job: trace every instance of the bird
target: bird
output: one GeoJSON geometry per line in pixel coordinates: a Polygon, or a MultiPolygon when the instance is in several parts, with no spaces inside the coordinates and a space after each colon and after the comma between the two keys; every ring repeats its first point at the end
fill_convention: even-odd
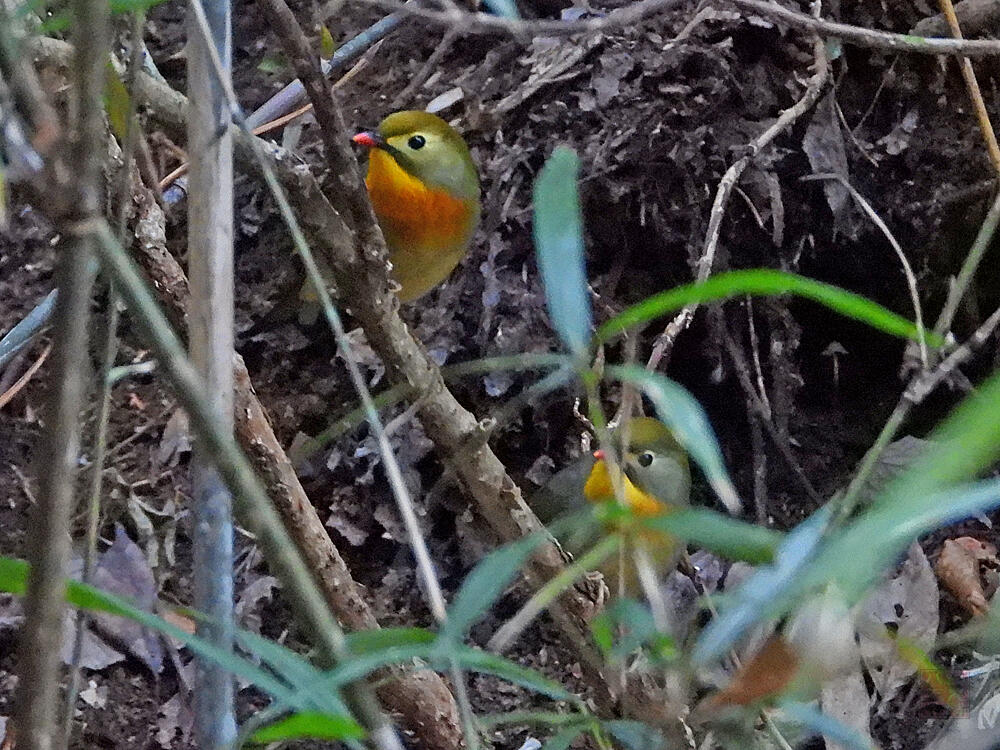
{"type": "MultiPolygon", "coordinates": [[[[661,421],[651,417],[638,417],[625,422],[612,432],[612,442],[620,452],[617,462],[621,468],[624,505],[639,519],[659,516],[690,505],[691,479],[688,456],[668,427],[661,421]]],[[[597,450],[558,472],[530,498],[529,504],[542,522],[548,524],[571,511],[615,500],[615,495],[608,458],[604,450],[597,450]]],[[[624,545],[623,584],[628,593],[639,589],[631,553],[643,547],[659,573],[665,574],[675,567],[685,549],[673,536],[647,529],[634,530],[620,529],[624,545]]],[[[620,570],[616,559],[602,570],[607,581],[613,581],[620,570]]]]}
{"type": "MultiPolygon", "coordinates": [[[[369,151],[366,186],[374,212],[386,242],[392,267],[391,276],[399,286],[396,293],[401,302],[417,300],[448,277],[468,251],[481,214],[479,175],[467,145],[461,135],[443,119],[431,113],[415,109],[388,114],[375,131],[359,132],[352,140],[369,151]]],[[[315,301],[316,295],[308,281],[299,297],[304,301],[315,301]]]]}

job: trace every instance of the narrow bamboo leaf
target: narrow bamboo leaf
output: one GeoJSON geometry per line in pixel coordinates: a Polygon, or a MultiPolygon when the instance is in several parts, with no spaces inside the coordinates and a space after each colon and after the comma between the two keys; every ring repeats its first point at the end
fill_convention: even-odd
{"type": "Polygon", "coordinates": [[[306,712],[293,714],[255,732],[251,738],[253,742],[262,744],[300,739],[335,740],[362,739],[365,735],[364,729],[348,716],[306,712]]]}
{"type": "Polygon", "coordinates": [[[544,533],[537,533],[501,547],[488,555],[466,576],[448,611],[448,616],[440,632],[440,640],[460,643],[467,631],[489,608],[499,597],[535,549],[547,539],[544,533]]]}
{"type": "Polygon", "coordinates": [[[638,386],[652,402],[658,417],[671,429],[678,441],[698,464],[725,507],[732,513],[739,513],[742,506],[724,463],[720,448],[706,414],[696,399],[682,386],[660,374],[647,371],[640,366],[608,367],[607,374],[638,386]]]}
{"type": "Polygon", "coordinates": [[[577,186],[579,159],[571,148],[560,146],[553,153],[542,169],[534,185],[534,235],[539,267],[545,290],[547,306],[554,328],[569,351],[578,355],[585,351],[591,335],[592,314],[585,272],[582,217],[577,186]]]}
{"type": "Polygon", "coordinates": [[[816,735],[823,735],[852,750],[878,750],[876,746],[854,729],[828,715],[824,714],[812,705],[798,702],[788,702],[781,705],[782,710],[788,717],[809,729],[816,735]]]}
{"type": "Polygon", "coordinates": [[[975,514],[1000,506],[1000,479],[991,479],[921,496],[919,506],[909,497],[898,506],[886,505],[870,511],[833,537],[825,546],[801,581],[801,587],[817,587],[828,581],[835,581],[851,604],[894,563],[913,540],[932,530],[967,518],[975,514]]]}
{"type": "Polygon", "coordinates": [[[556,700],[572,701],[576,698],[560,685],[535,671],[510,661],[500,656],[467,646],[442,642],[442,647],[434,657],[433,662],[436,668],[443,671],[449,667],[451,660],[457,661],[459,667],[464,670],[490,674],[556,700]]]}
{"type": "Polygon", "coordinates": [[[691,508],[665,515],[642,520],[639,525],[658,531],[672,534],[730,560],[740,560],[755,564],[771,563],[785,535],[780,532],[738,520],[706,508],[691,508]]]}
{"type": "Polygon", "coordinates": [[[389,664],[402,664],[417,659],[429,660],[437,644],[420,644],[390,646],[371,653],[357,655],[325,673],[322,685],[329,689],[338,689],[349,683],[366,677],[374,671],[389,664]]]}
{"type": "Polygon", "coordinates": [[[339,715],[349,715],[350,711],[337,692],[325,687],[326,675],[297,653],[277,643],[249,631],[237,630],[235,634],[236,643],[246,652],[252,654],[264,665],[268,667],[289,686],[300,698],[297,706],[326,714],[339,715]]]}
{"type": "Polygon", "coordinates": [[[400,627],[396,628],[383,628],[376,630],[364,630],[347,634],[347,640],[348,650],[355,654],[363,655],[375,653],[393,647],[420,645],[422,644],[431,645],[438,638],[437,634],[424,628],[412,627],[400,627]]]}
{"type": "MultiPolygon", "coordinates": [[[[648,298],[627,309],[602,325],[597,332],[596,341],[602,342],[626,330],[679,310],[688,305],[728,299],[740,295],[770,296],[792,294],[812,300],[846,316],[863,322],[892,335],[916,340],[917,328],[912,322],[864,297],[837,287],[793,274],[769,269],[752,269],[722,273],[703,282],[690,284],[674,288],[648,298]]],[[[928,330],[926,333],[928,344],[939,346],[944,342],[928,330]]]]}
{"type": "Polygon", "coordinates": [[[1000,458],[1000,387],[1000,373],[995,373],[960,404],[953,412],[928,438],[934,447],[888,487],[875,502],[873,507],[892,506],[903,508],[899,513],[902,518],[918,508],[928,506],[927,496],[954,484],[966,482],[980,475],[1000,458]]]}
{"type": "Polygon", "coordinates": [[[148,10],[166,1],[167,0],[110,0],[110,7],[112,14],[121,14],[148,10]]]}
{"type": "Polygon", "coordinates": [[[894,638],[895,646],[900,657],[913,666],[923,680],[942,704],[946,706],[956,715],[967,715],[967,711],[963,697],[954,686],[947,671],[935,662],[926,651],[913,641],[897,634],[894,638]]]}

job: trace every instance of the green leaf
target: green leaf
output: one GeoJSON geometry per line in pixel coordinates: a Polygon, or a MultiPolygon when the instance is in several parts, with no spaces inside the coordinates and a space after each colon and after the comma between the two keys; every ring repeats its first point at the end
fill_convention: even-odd
{"type": "Polygon", "coordinates": [[[683,387],[666,377],[635,366],[607,367],[607,373],[611,376],[638,386],[652,402],[658,416],[670,429],[680,444],[698,464],[726,508],[731,512],[740,512],[740,502],[723,460],[720,448],[706,414],[696,399],[683,387]]]}
{"type": "Polygon", "coordinates": [[[298,694],[302,699],[294,706],[300,711],[305,709],[331,715],[348,715],[350,711],[337,692],[326,688],[326,674],[314,666],[303,657],[286,647],[249,631],[237,630],[235,634],[236,643],[245,651],[254,655],[256,659],[268,667],[298,694]]]}
{"type": "Polygon", "coordinates": [[[119,14],[139,12],[148,10],[166,1],[167,0],[110,0],[110,9],[112,14],[119,14]]]}
{"type": "Polygon", "coordinates": [[[255,732],[250,740],[260,744],[300,739],[341,740],[360,739],[365,736],[364,729],[348,716],[333,715],[310,712],[293,714],[255,732]]]}
{"type": "Polygon", "coordinates": [[[402,664],[417,659],[430,660],[437,644],[420,644],[390,646],[370,653],[355,656],[325,673],[322,685],[330,689],[338,689],[344,685],[364,678],[379,668],[391,664],[402,664]]]}
{"type": "Polygon", "coordinates": [[[829,540],[801,581],[801,587],[817,587],[828,581],[835,581],[849,603],[853,603],[894,563],[913,540],[932,530],[967,518],[972,515],[1000,506],[1000,479],[993,479],[909,498],[899,498],[899,505],[884,505],[867,512],[829,540]]]}
{"type": "Polygon", "coordinates": [[[516,4],[513,0],[483,0],[485,6],[496,15],[507,18],[514,19],[519,19],[520,17],[516,4]]]}
{"type": "Polygon", "coordinates": [[[336,44],[330,31],[326,24],[321,24],[320,31],[320,50],[321,58],[325,60],[332,58],[336,50],[336,44]]]}
{"type": "Polygon", "coordinates": [[[640,520],[641,526],[652,530],[669,533],[730,560],[741,560],[755,564],[764,564],[772,562],[776,551],[784,536],[781,532],[744,522],[705,508],[693,508],[682,510],[666,515],[640,520]]]}
{"type": "Polygon", "coordinates": [[[432,645],[439,636],[431,631],[424,628],[412,627],[399,627],[357,631],[347,634],[347,642],[348,650],[355,654],[364,655],[376,653],[390,648],[420,645],[432,645]]]}
{"type": "Polygon", "coordinates": [[[280,54],[272,54],[262,58],[257,65],[257,69],[262,72],[272,74],[276,74],[284,72],[289,67],[284,56],[280,54]]]}
{"type": "Polygon", "coordinates": [[[433,662],[436,668],[443,671],[448,668],[453,660],[464,670],[488,674],[495,676],[556,700],[565,701],[576,701],[575,697],[560,685],[535,671],[510,661],[500,656],[467,646],[451,644],[443,641],[441,650],[434,655],[433,662]]]}
{"type": "Polygon", "coordinates": [[[535,549],[547,540],[547,535],[540,531],[494,550],[477,565],[465,578],[448,611],[447,618],[440,632],[440,639],[457,643],[461,641],[467,631],[489,608],[499,597],[535,549]]]}
{"type": "MultiPolygon", "coordinates": [[[[913,323],[864,297],[837,287],[793,274],[769,269],[753,269],[728,272],[716,275],[703,282],[680,286],[653,296],[627,309],[602,325],[597,331],[596,342],[603,342],[619,333],[681,309],[688,305],[728,299],[739,295],[772,296],[791,293],[814,301],[846,316],[868,324],[877,329],[902,338],[917,339],[917,328],[913,323]]],[[[927,330],[926,335],[928,345],[939,346],[943,344],[942,338],[927,330]]]]}
{"type": "Polygon", "coordinates": [[[543,167],[534,185],[533,197],[534,211],[534,235],[539,267],[545,290],[547,306],[554,328],[569,351],[580,356],[586,349],[591,335],[592,313],[585,271],[582,216],[577,185],[579,160],[573,149],[559,145],[543,167]]]}

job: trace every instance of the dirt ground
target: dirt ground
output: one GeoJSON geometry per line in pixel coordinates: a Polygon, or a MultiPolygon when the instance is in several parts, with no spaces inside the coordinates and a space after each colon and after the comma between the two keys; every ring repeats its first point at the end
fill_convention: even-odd
{"type": "MultiPolygon", "coordinates": [[[[403,313],[440,363],[553,349],[557,344],[546,317],[531,244],[530,189],[541,163],[557,144],[570,144],[582,155],[589,274],[599,319],[660,289],[689,281],[701,252],[715,190],[726,168],[804,91],[814,57],[810,35],[721,5],[681,42],[669,43],[695,15],[693,2],[634,27],[566,40],[460,36],[411,99],[395,101],[442,40],[442,29],[416,20],[390,37],[340,95],[349,124],[367,129],[395,108],[418,108],[457,86],[463,98],[445,112],[466,136],[483,177],[483,222],[470,255],[447,284],[403,313]]],[[[822,182],[800,179],[840,165],[897,237],[913,267],[928,317],[934,317],[987,209],[993,174],[956,63],[933,57],[879,52],[844,45],[833,63],[833,80],[820,102],[752,162],[726,208],[715,269],[777,267],[845,287],[912,318],[912,307],[898,259],[884,237],[859,209],[822,182]]],[[[827,497],[844,484],[900,396],[903,343],[809,303],[786,299],[758,299],[704,309],[678,341],[666,369],[706,407],[741,495],[763,523],[785,530],[815,509],[800,479],[762,428],[762,417],[740,385],[740,368],[758,356],[774,425],[818,495],[827,497]],[[847,352],[834,359],[826,352],[834,341],[847,352]]],[[[303,273],[264,187],[240,176],[237,193],[238,337],[254,386],[284,446],[321,431],[355,401],[325,326],[301,326],[286,311],[303,273]]],[[[177,429],[175,400],[156,375],[138,375],[115,386],[101,538],[111,542],[120,523],[150,561],[161,600],[185,604],[190,590],[187,448],[177,429]]],[[[363,426],[299,465],[304,484],[383,624],[431,624],[389,491],[363,426]]],[[[186,678],[174,662],[157,671],[131,653],[107,668],[86,671],[78,748],[190,748],[184,708],[174,698],[186,678]]],[[[414,421],[406,420],[393,436],[446,591],[453,591],[480,551],[458,518],[464,502],[414,421]]],[[[526,492],[579,452],[582,426],[573,416],[572,394],[559,393],[524,407],[498,429],[491,444],[526,492]]],[[[37,440],[42,427],[47,367],[0,414],[0,552],[22,556],[37,440]]],[[[44,218],[14,195],[8,227],[0,233],[0,333],[19,321],[51,288],[55,238],[44,218]]],[[[234,18],[236,88],[249,111],[289,79],[275,40],[252,3],[240,3],[234,18]]],[[[242,623],[275,638],[296,638],[281,596],[248,539],[238,538],[242,623]]],[[[874,737],[886,748],[918,748],[949,713],[919,685],[873,723],[874,737]]],[[[184,88],[184,3],[172,0],[151,11],[146,38],[158,66],[172,84],[184,88]]],[[[455,381],[455,394],[479,417],[493,414],[532,381],[525,375],[498,374],[455,381]]],[[[843,22],[903,32],[934,11],[922,3],[866,1],[839,6],[843,22]]],[[[578,667],[544,622],[531,630],[513,656],[572,686],[578,667]]],[[[960,340],[1000,303],[995,247],[953,329],[960,340]]],[[[0,598],[0,717],[10,714],[16,639],[14,605],[0,598]]],[[[544,705],[539,699],[488,678],[471,679],[475,708],[490,712],[544,705]]],[[[903,432],[922,436],[963,394],[946,388],[913,413],[903,432]]],[[[330,30],[345,40],[379,15],[371,8],[350,3],[330,30]]],[[[997,366],[998,348],[991,340],[964,372],[972,383],[997,366]]],[[[481,644],[521,599],[515,590],[472,635],[481,644]]],[[[119,365],[141,361],[148,355],[124,318],[119,365]]],[[[298,148],[320,171],[323,165],[314,128],[306,125],[298,148]]],[[[995,116],[996,61],[976,63],[995,116]]],[[[183,256],[184,211],[176,211],[169,228],[171,247],[183,256]]],[[[654,324],[637,341],[638,357],[644,361],[659,330],[654,324]]],[[[265,701],[247,689],[240,694],[242,717],[265,701]]],[[[958,619],[955,603],[942,599],[942,629],[958,619]]],[[[996,543],[998,535],[971,521],[963,530],[996,543]]],[[[95,407],[89,410],[84,468],[91,455],[95,407]]],[[[363,358],[373,384],[383,373],[374,356],[363,358]]],[[[499,746],[517,748],[523,734],[504,735],[499,746]]],[[[19,373],[42,352],[43,341],[21,362],[19,373]]]]}

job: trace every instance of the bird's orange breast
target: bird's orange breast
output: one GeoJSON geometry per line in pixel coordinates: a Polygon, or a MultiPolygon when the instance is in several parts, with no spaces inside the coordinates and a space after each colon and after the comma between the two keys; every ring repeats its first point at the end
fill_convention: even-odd
{"type": "Polygon", "coordinates": [[[426,256],[441,253],[449,254],[460,249],[463,253],[474,229],[476,202],[454,197],[446,191],[429,187],[400,167],[389,153],[378,149],[372,149],[366,183],[372,204],[392,254],[403,252],[426,256]]]}

